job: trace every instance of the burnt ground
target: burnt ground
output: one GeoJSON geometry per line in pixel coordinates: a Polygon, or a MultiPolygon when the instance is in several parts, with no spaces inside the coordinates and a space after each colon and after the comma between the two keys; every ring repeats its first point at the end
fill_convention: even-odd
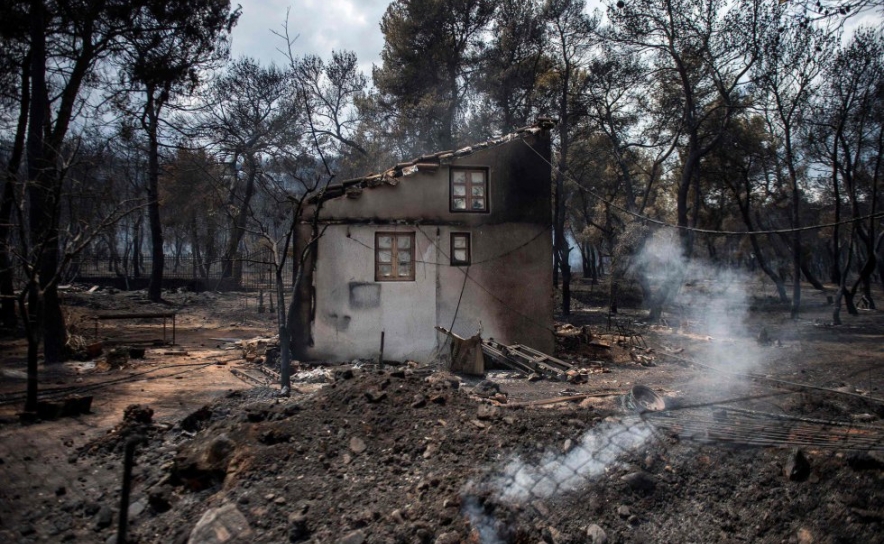
{"type": "MultiPolygon", "coordinates": [[[[625,295],[618,324],[642,334],[630,340],[615,334],[617,322],[609,327],[603,288],[580,284],[571,323],[589,326],[601,348],[569,345],[557,355],[590,368],[586,383],[524,380],[511,372],[490,372],[491,386],[471,377],[454,377],[426,364],[405,362],[380,370],[373,365],[344,363],[303,370],[301,377],[324,385],[298,383],[291,398],[276,398],[275,389],[241,381],[229,369],[251,370],[240,352],[221,339],[270,335],[273,321],[256,313],[254,300],[235,295],[180,293],[167,297],[179,312],[178,349],[148,345],[146,358],[110,368],[104,361],[44,370],[42,386],[95,395],[91,414],[21,426],[16,419],[23,367],[23,345],[10,339],[3,342],[0,418],[0,536],[4,542],[115,542],[124,445],[139,436],[129,512],[131,542],[549,542],[884,542],[884,412],[878,399],[884,396],[884,322],[879,311],[863,311],[838,328],[826,325],[831,313],[823,294],[807,291],[802,319],[794,320],[760,288],[748,299],[717,308],[696,301],[675,307],[664,323],[647,328],[625,295]],[[623,396],[635,383],[648,386],[666,399],[668,412],[644,420],[624,407],[623,396]],[[123,409],[134,402],[155,410],[151,422],[123,421],[123,409]],[[573,401],[545,404],[535,401],[571,395],[573,401]],[[802,430],[775,417],[801,418],[802,430]],[[487,399],[499,387],[507,403],[487,399]],[[209,512],[216,521],[195,527],[209,512]],[[762,425],[745,418],[765,414],[762,425]],[[747,447],[752,440],[763,441],[766,447],[747,447]],[[713,422],[697,431],[698,421],[713,422]]],[[[80,318],[97,309],[151,309],[142,294],[70,291],[67,296],[69,319],[87,337],[90,325],[80,318]]],[[[102,324],[102,337],[122,337],[127,346],[160,336],[160,323],[148,320],[102,324]]]]}

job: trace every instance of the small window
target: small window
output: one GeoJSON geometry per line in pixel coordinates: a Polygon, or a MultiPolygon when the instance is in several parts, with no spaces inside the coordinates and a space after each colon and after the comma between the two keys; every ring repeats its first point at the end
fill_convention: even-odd
{"type": "Polygon", "coordinates": [[[462,168],[452,168],[451,172],[450,211],[455,212],[488,212],[488,170],[483,168],[470,169],[462,168]]]}
{"type": "Polygon", "coordinates": [[[375,281],[415,281],[414,255],[415,237],[414,233],[388,233],[378,232],[375,237],[375,281]]]}
{"type": "Polygon", "coordinates": [[[451,237],[450,258],[452,266],[458,266],[469,265],[471,262],[471,252],[470,233],[451,233],[451,237]]]}

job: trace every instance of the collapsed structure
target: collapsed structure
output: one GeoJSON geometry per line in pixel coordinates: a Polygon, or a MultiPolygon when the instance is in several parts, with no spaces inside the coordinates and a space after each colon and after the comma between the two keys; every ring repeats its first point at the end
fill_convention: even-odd
{"type": "Polygon", "coordinates": [[[296,248],[303,248],[315,235],[310,217],[318,211],[320,236],[307,264],[296,300],[293,344],[296,356],[307,359],[353,359],[378,352],[383,334],[385,358],[427,360],[446,337],[433,328],[439,324],[464,337],[481,333],[505,344],[517,342],[547,353],[554,349],[552,270],[550,132],[555,122],[540,118],[536,123],[507,135],[454,151],[439,152],[399,164],[385,172],[343,182],[330,187],[306,215],[298,233],[296,248]]]}

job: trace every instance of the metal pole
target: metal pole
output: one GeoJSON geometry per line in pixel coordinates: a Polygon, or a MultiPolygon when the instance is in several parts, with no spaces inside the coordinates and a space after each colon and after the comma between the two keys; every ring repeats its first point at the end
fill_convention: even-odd
{"type": "Polygon", "coordinates": [[[131,490],[132,476],[132,470],[134,463],[134,455],[136,446],[145,439],[140,436],[135,436],[128,441],[125,446],[123,479],[121,493],[119,518],[118,529],[117,544],[125,544],[127,531],[128,519],[129,498],[131,490]]]}
{"type": "Polygon", "coordinates": [[[384,347],[385,335],[385,331],[382,330],[381,335],[380,346],[380,350],[378,362],[380,368],[384,368],[384,347]]]}

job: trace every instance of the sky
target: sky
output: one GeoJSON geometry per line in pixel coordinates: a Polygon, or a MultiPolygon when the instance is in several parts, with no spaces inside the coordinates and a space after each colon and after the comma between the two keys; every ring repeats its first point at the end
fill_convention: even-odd
{"type": "MultiPolygon", "coordinates": [[[[293,47],[295,55],[315,54],[325,59],[329,58],[333,50],[353,50],[356,54],[362,71],[370,78],[372,64],[380,65],[380,54],[384,43],[379,24],[391,0],[233,0],[232,4],[242,5],[242,13],[233,35],[231,57],[249,56],[266,63],[285,64],[286,60],[277,49],[284,47],[284,41],[272,34],[272,30],[282,31],[286,18],[286,12],[290,8],[289,29],[291,36],[299,36],[293,47]]],[[[859,24],[880,24],[882,14],[878,11],[873,11],[863,16],[849,20],[847,27],[849,32],[859,24]]],[[[600,0],[587,0],[587,11],[603,6],[600,0]]]]}
{"type": "Polygon", "coordinates": [[[278,51],[285,43],[270,30],[282,31],[289,7],[289,31],[292,36],[299,35],[293,50],[296,55],[315,54],[325,59],[329,58],[333,50],[350,50],[355,51],[363,72],[370,76],[372,64],[380,64],[380,54],[384,44],[379,25],[390,0],[233,0],[233,5],[239,3],[242,7],[242,13],[238,23],[234,29],[231,52],[231,57],[251,56],[265,63],[274,62],[282,65],[287,61],[278,51]]]}

